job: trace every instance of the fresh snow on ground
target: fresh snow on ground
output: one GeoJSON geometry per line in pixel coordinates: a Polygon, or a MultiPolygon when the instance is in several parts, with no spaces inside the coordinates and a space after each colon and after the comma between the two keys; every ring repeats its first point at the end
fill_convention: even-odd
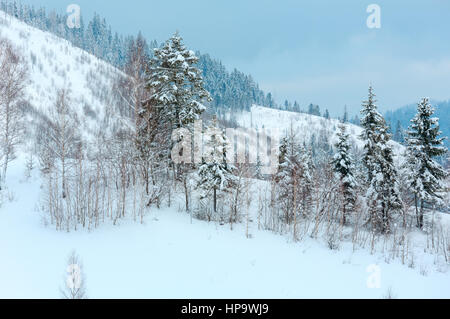
{"type": "Polygon", "coordinates": [[[60,298],[59,289],[65,282],[66,259],[74,248],[82,259],[87,279],[86,283],[89,298],[312,298],[384,298],[389,288],[397,298],[450,298],[450,272],[434,270],[432,257],[422,260],[417,257],[417,267],[413,269],[403,265],[397,260],[386,263],[384,258],[376,254],[370,255],[367,250],[358,250],[353,253],[350,245],[343,245],[339,251],[330,251],[323,242],[307,239],[299,243],[291,243],[286,237],[263,231],[258,231],[255,225],[251,225],[252,239],[246,239],[244,225],[240,225],[231,231],[228,225],[222,226],[193,219],[191,225],[189,216],[176,208],[152,209],[146,217],[144,225],[132,222],[122,222],[117,226],[102,226],[93,232],[81,231],[68,233],[55,231],[52,226],[45,226],[38,208],[40,185],[39,172],[35,171],[28,181],[24,178],[24,158],[13,163],[8,179],[9,190],[5,192],[0,213],[0,298],[60,298]],[[367,271],[372,263],[380,266],[381,288],[367,288],[367,281],[372,273],[367,271]],[[426,266],[427,272],[420,271],[426,266]]]}
{"type": "MultiPolygon", "coordinates": [[[[65,284],[68,255],[74,248],[82,259],[87,279],[88,296],[92,298],[277,298],[382,298],[390,288],[398,298],[450,298],[450,273],[447,265],[435,265],[433,255],[416,255],[416,268],[410,268],[396,259],[387,263],[385,257],[377,253],[371,255],[366,248],[353,251],[350,243],[343,243],[339,250],[329,250],[323,240],[306,238],[298,243],[292,243],[287,235],[278,235],[258,229],[254,222],[250,224],[251,239],[245,238],[245,224],[237,225],[231,231],[229,226],[192,220],[176,206],[159,210],[152,208],[148,213],[143,224],[121,220],[117,226],[106,224],[91,232],[84,230],[68,233],[55,231],[53,225],[47,225],[39,208],[42,180],[37,169],[29,180],[25,180],[25,155],[23,151],[17,160],[11,164],[6,183],[8,188],[0,193],[0,298],[60,298],[59,288],[65,284]],[[367,281],[370,277],[369,266],[375,264],[380,267],[381,288],[367,288],[367,281]]],[[[86,134],[99,127],[98,119],[105,112],[112,80],[121,73],[106,63],[52,35],[35,29],[8,16],[0,14],[0,35],[9,39],[21,50],[30,67],[30,84],[27,90],[27,99],[35,109],[43,112],[55,101],[55,88],[70,87],[72,92],[72,103],[80,118],[86,134]]],[[[254,106],[251,113],[245,112],[237,119],[240,126],[288,129],[292,121],[307,140],[314,133],[325,132],[334,138],[338,122],[310,115],[281,111],[254,106]]],[[[361,129],[348,123],[354,144],[361,146],[361,142],[356,138],[361,129]]]]}

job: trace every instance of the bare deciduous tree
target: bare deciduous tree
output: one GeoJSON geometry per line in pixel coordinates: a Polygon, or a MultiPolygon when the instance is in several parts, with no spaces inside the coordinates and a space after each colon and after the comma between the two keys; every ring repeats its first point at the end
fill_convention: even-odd
{"type": "Polygon", "coordinates": [[[4,39],[0,39],[0,157],[2,169],[0,179],[0,187],[5,180],[8,165],[15,157],[15,148],[21,141],[23,130],[23,114],[20,107],[20,103],[23,96],[28,74],[28,70],[27,65],[24,59],[8,40],[4,39]]]}
{"type": "Polygon", "coordinates": [[[57,91],[56,101],[54,107],[51,111],[51,116],[52,124],[49,128],[49,143],[47,146],[50,152],[57,161],[58,163],[57,167],[60,171],[61,179],[61,192],[62,198],[66,198],[67,194],[67,178],[68,171],[71,165],[70,160],[74,158],[79,140],[77,129],[77,121],[76,114],[71,111],[70,104],[69,93],[65,88],[57,91]]]}

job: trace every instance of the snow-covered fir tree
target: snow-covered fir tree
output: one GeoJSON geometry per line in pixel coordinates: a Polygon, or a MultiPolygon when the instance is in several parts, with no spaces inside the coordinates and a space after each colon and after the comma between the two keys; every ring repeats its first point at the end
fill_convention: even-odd
{"type": "Polygon", "coordinates": [[[305,147],[299,144],[295,133],[291,127],[289,135],[281,140],[278,174],[274,177],[278,188],[278,198],[283,214],[282,218],[285,223],[294,225],[294,239],[296,236],[295,227],[297,222],[297,218],[299,214],[306,216],[311,202],[312,178],[312,163],[311,152],[307,151],[305,147]]]}
{"type": "Polygon", "coordinates": [[[287,137],[283,137],[280,141],[279,151],[278,160],[278,166],[279,164],[278,170],[280,170],[281,169],[281,165],[285,162],[285,160],[287,153],[288,142],[287,137]]]}
{"type": "Polygon", "coordinates": [[[339,132],[337,133],[338,141],[335,145],[337,151],[333,159],[334,170],[338,176],[340,183],[340,188],[343,196],[342,211],[342,223],[344,226],[347,222],[347,213],[352,210],[356,200],[356,195],[355,191],[356,185],[356,181],[353,174],[354,169],[353,160],[350,153],[349,135],[346,131],[346,125],[339,125],[339,132]]]}
{"type": "Polygon", "coordinates": [[[390,225],[393,213],[401,208],[401,202],[396,178],[397,172],[394,165],[392,148],[389,143],[391,136],[388,132],[388,128],[384,119],[377,109],[375,97],[372,86],[369,86],[369,91],[368,100],[363,102],[361,123],[363,130],[361,137],[365,143],[364,150],[363,163],[367,174],[366,185],[368,189],[366,195],[371,225],[374,231],[380,231],[387,234],[390,230],[390,225]]]}
{"type": "MultiPolygon", "coordinates": [[[[164,127],[165,135],[166,138],[172,136],[171,131],[182,128],[192,129],[193,122],[199,118],[206,108],[203,103],[211,100],[210,94],[204,87],[201,71],[197,68],[198,58],[192,50],[188,50],[183,44],[183,41],[178,32],[167,41],[163,47],[154,49],[154,56],[151,60],[148,72],[147,87],[150,96],[143,104],[142,110],[138,114],[148,114],[149,122],[156,120],[158,127],[164,127]]],[[[185,178],[190,168],[189,166],[179,164],[173,165],[175,178],[184,181],[183,185],[187,185],[185,178]]],[[[172,142],[180,142],[181,135],[178,135],[178,140],[162,142],[170,148],[172,142]]]]}
{"type": "Polygon", "coordinates": [[[219,191],[227,191],[227,189],[233,185],[233,174],[232,176],[233,166],[231,163],[227,163],[227,151],[230,144],[229,143],[224,131],[219,128],[217,122],[216,118],[214,118],[211,125],[206,130],[202,162],[198,169],[198,178],[197,187],[200,191],[200,198],[203,199],[212,195],[213,199],[213,206],[214,212],[217,212],[217,199],[219,191]]]}
{"type": "Polygon", "coordinates": [[[389,233],[391,229],[391,223],[394,213],[399,211],[402,206],[398,184],[398,175],[397,170],[394,164],[393,151],[390,144],[391,136],[388,132],[388,128],[383,119],[379,131],[379,137],[375,149],[376,160],[375,165],[374,176],[370,183],[367,193],[368,204],[371,221],[373,229],[385,233],[389,233]]]}
{"type": "Polygon", "coordinates": [[[377,140],[379,136],[379,128],[383,120],[382,115],[378,112],[376,104],[375,95],[372,86],[369,86],[368,100],[363,102],[362,106],[363,108],[361,111],[362,117],[360,121],[363,131],[360,137],[364,142],[364,151],[363,162],[366,169],[367,177],[366,183],[369,185],[375,174],[376,158],[376,146],[378,142],[377,140]]]}
{"type": "Polygon", "coordinates": [[[299,157],[300,159],[300,152],[297,144],[294,140],[294,136],[288,137],[281,139],[279,165],[278,172],[276,176],[276,180],[278,188],[278,200],[283,212],[283,221],[288,224],[291,224],[297,214],[299,201],[298,198],[298,175],[300,168],[299,157]]]}
{"type": "Polygon", "coordinates": [[[170,122],[173,129],[184,127],[189,124],[198,119],[200,115],[206,108],[202,103],[211,99],[204,87],[201,72],[196,66],[198,58],[193,51],[189,50],[183,45],[181,36],[177,33],[169,39],[162,48],[156,48],[151,63],[147,87],[152,94],[149,102],[154,107],[160,108],[161,117],[170,122]]]}
{"type": "Polygon", "coordinates": [[[413,194],[416,212],[417,227],[422,229],[424,225],[424,210],[427,204],[439,204],[442,197],[441,193],[444,189],[443,180],[445,179],[446,173],[442,166],[433,159],[438,156],[442,156],[447,152],[447,148],[443,144],[444,138],[440,137],[439,119],[434,117],[434,109],[429,102],[429,98],[423,98],[417,106],[417,113],[411,121],[411,124],[407,133],[407,161],[406,165],[409,183],[413,194]]]}

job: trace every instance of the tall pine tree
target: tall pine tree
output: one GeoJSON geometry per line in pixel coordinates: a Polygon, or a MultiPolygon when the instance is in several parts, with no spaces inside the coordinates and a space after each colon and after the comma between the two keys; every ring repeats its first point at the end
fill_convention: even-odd
{"type": "Polygon", "coordinates": [[[198,180],[197,187],[201,192],[200,198],[206,198],[212,195],[213,199],[213,206],[214,212],[217,212],[217,199],[219,191],[225,191],[233,185],[233,177],[232,173],[233,167],[231,163],[227,163],[227,152],[229,145],[229,143],[224,131],[218,128],[216,118],[214,118],[212,124],[207,129],[206,140],[204,144],[204,155],[202,158],[202,162],[198,169],[198,180]]]}
{"type": "Polygon", "coordinates": [[[298,214],[301,210],[302,215],[306,216],[311,204],[312,178],[312,171],[313,167],[311,153],[303,146],[298,141],[296,135],[291,125],[289,135],[281,140],[278,174],[274,177],[278,187],[278,199],[284,214],[282,218],[286,224],[294,224],[294,237],[296,236],[295,231],[296,222],[298,214]]]}
{"type": "Polygon", "coordinates": [[[364,151],[363,162],[366,169],[367,177],[366,184],[370,184],[375,174],[376,160],[376,147],[378,140],[379,132],[379,128],[383,120],[382,115],[378,112],[376,104],[375,95],[372,86],[369,86],[368,100],[363,102],[362,106],[363,108],[361,111],[362,117],[359,124],[363,127],[363,131],[360,137],[364,142],[364,151]]]}
{"type": "Polygon", "coordinates": [[[204,87],[201,72],[196,66],[198,59],[193,51],[186,49],[182,42],[182,38],[177,33],[169,39],[162,48],[156,48],[154,51],[154,57],[151,62],[150,72],[147,87],[152,93],[150,100],[152,105],[161,108],[161,117],[169,121],[173,129],[184,127],[197,119],[206,108],[202,103],[206,100],[210,100],[210,96],[204,87]]]}
{"type": "Polygon", "coordinates": [[[391,136],[388,132],[388,128],[383,119],[379,128],[378,135],[377,144],[375,148],[376,159],[375,168],[375,174],[370,184],[367,193],[371,222],[373,229],[385,233],[389,233],[393,214],[401,209],[402,205],[398,184],[398,174],[394,163],[392,146],[390,144],[391,136]]]}
{"type": "Polygon", "coordinates": [[[356,181],[353,174],[354,167],[353,166],[353,160],[350,153],[349,135],[346,131],[346,126],[342,124],[339,127],[339,132],[337,133],[338,141],[335,145],[337,151],[333,159],[334,170],[338,176],[340,181],[340,188],[343,196],[342,215],[342,223],[344,226],[347,222],[347,214],[354,206],[356,199],[355,189],[356,187],[356,181]]]}
{"type": "Polygon", "coordinates": [[[417,227],[422,229],[424,224],[424,211],[426,204],[438,204],[443,197],[439,192],[444,190],[443,180],[446,178],[446,171],[433,158],[438,156],[442,156],[447,152],[447,148],[443,144],[444,138],[440,138],[438,118],[432,117],[434,113],[434,109],[429,102],[428,98],[423,98],[418,104],[417,113],[411,121],[411,124],[407,133],[407,161],[406,165],[408,173],[408,181],[413,192],[416,211],[417,227]]]}
{"type": "Polygon", "coordinates": [[[366,183],[367,189],[366,197],[367,197],[370,220],[373,230],[385,233],[389,232],[393,213],[401,208],[401,202],[396,178],[397,172],[394,164],[392,148],[390,144],[391,135],[388,132],[388,128],[384,119],[377,109],[375,97],[372,86],[370,86],[369,91],[368,100],[363,102],[362,116],[361,123],[363,130],[361,137],[365,143],[364,150],[363,162],[367,175],[366,183]]]}

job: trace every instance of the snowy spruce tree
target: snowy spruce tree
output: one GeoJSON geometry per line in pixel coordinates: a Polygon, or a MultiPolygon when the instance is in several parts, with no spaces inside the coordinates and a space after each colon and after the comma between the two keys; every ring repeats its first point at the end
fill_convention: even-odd
{"type": "Polygon", "coordinates": [[[301,156],[300,149],[294,135],[291,132],[290,136],[286,137],[281,140],[279,165],[278,172],[275,178],[278,186],[278,201],[284,214],[282,218],[285,223],[292,224],[298,213],[300,201],[299,198],[299,177],[301,168],[300,157],[301,156]]]}
{"type": "Polygon", "coordinates": [[[366,198],[369,211],[370,221],[373,230],[385,233],[389,232],[393,213],[399,210],[402,204],[400,198],[397,182],[397,171],[394,164],[392,148],[389,143],[392,136],[388,133],[388,128],[384,119],[378,111],[376,104],[375,95],[370,85],[369,90],[368,100],[363,102],[362,116],[361,123],[363,131],[360,137],[365,142],[364,149],[363,163],[367,174],[366,184],[367,188],[366,198]]]}
{"type": "MultiPolygon", "coordinates": [[[[174,34],[161,48],[154,49],[154,56],[150,62],[149,73],[146,87],[151,96],[144,103],[139,115],[149,120],[141,122],[157,123],[156,131],[151,126],[150,132],[160,132],[160,138],[156,144],[165,145],[166,149],[173,149],[173,143],[180,143],[182,134],[178,134],[176,139],[169,140],[174,130],[184,128],[192,131],[192,125],[206,109],[204,102],[211,101],[210,95],[204,87],[201,71],[197,68],[198,58],[193,51],[187,49],[178,33],[174,34]]],[[[188,164],[173,163],[173,158],[169,158],[169,163],[177,180],[182,181],[185,189],[186,210],[189,210],[187,174],[192,167],[188,164]]],[[[167,157],[171,154],[169,150],[167,157]]]]}
{"type": "Polygon", "coordinates": [[[198,119],[201,114],[206,108],[202,103],[210,100],[210,95],[204,88],[201,72],[196,66],[198,59],[193,51],[186,49],[179,34],[175,33],[165,44],[162,48],[156,48],[154,51],[154,57],[151,61],[151,64],[147,87],[152,93],[148,102],[152,107],[156,107],[160,109],[160,118],[170,122],[172,129],[184,127],[189,124],[198,119]]]}
{"type": "Polygon", "coordinates": [[[383,121],[379,129],[379,137],[376,149],[376,162],[374,176],[369,186],[367,194],[371,219],[371,223],[374,229],[385,233],[389,233],[391,228],[391,223],[394,213],[399,211],[402,206],[398,184],[398,175],[397,170],[394,164],[393,151],[390,144],[391,136],[388,132],[388,127],[383,121]]]}
{"type": "Polygon", "coordinates": [[[379,129],[384,119],[377,109],[375,97],[372,86],[370,86],[369,91],[368,100],[363,102],[361,111],[362,117],[360,121],[363,131],[360,137],[364,142],[364,155],[362,160],[366,169],[367,177],[366,181],[369,185],[375,175],[375,172],[377,157],[376,151],[379,135],[379,129]]]}
{"type": "Polygon", "coordinates": [[[295,133],[291,127],[289,135],[281,140],[279,165],[278,172],[275,178],[278,190],[278,200],[283,214],[282,219],[286,224],[294,226],[293,232],[295,241],[297,238],[296,228],[298,215],[306,216],[311,205],[312,177],[312,163],[311,152],[307,150],[304,146],[299,144],[295,133]]]}
{"type": "Polygon", "coordinates": [[[334,172],[337,174],[340,182],[340,189],[343,197],[342,212],[342,223],[344,226],[347,222],[347,214],[354,206],[356,199],[356,195],[355,191],[356,185],[356,181],[353,174],[354,169],[353,164],[353,160],[350,153],[349,135],[346,131],[346,125],[339,125],[339,132],[337,133],[338,141],[335,145],[337,151],[333,159],[334,172]]]}
{"type": "Polygon", "coordinates": [[[204,143],[204,150],[202,158],[202,162],[198,169],[198,178],[197,187],[200,191],[200,198],[202,199],[207,198],[212,195],[213,199],[213,206],[214,212],[217,212],[217,199],[219,191],[226,191],[233,183],[233,177],[232,173],[233,167],[231,163],[227,163],[227,150],[229,146],[229,143],[224,131],[219,128],[217,122],[216,118],[214,118],[212,124],[208,127],[205,135],[207,140],[204,143]]]}
{"type": "Polygon", "coordinates": [[[434,113],[434,109],[429,102],[428,98],[423,98],[418,104],[417,113],[411,121],[411,124],[407,133],[407,160],[406,164],[407,174],[407,178],[414,196],[414,201],[416,212],[417,227],[422,229],[424,225],[424,210],[427,205],[439,204],[442,199],[440,192],[444,190],[443,180],[446,178],[446,171],[433,158],[444,155],[448,150],[443,144],[444,138],[440,138],[439,123],[439,119],[432,117],[434,113]]]}

